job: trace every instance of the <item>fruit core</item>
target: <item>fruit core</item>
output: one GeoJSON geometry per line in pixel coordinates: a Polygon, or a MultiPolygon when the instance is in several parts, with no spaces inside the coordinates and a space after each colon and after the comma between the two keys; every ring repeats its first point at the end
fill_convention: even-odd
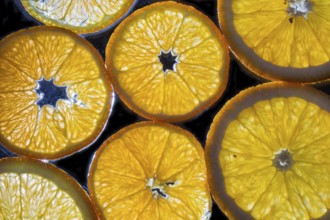
{"type": "Polygon", "coordinates": [[[178,62],[178,56],[174,54],[172,50],[170,50],[166,52],[162,50],[160,53],[160,55],[158,57],[160,62],[162,63],[163,67],[163,72],[165,73],[169,70],[176,72],[176,65],[178,62]]]}
{"type": "Polygon", "coordinates": [[[312,8],[312,2],[311,4],[310,0],[288,0],[289,5],[288,8],[288,12],[290,15],[297,16],[304,16],[306,20],[309,12],[311,12],[312,8]]]}
{"type": "Polygon", "coordinates": [[[45,105],[49,105],[53,107],[54,108],[56,108],[56,104],[58,100],[62,99],[65,100],[69,100],[67,93],[67,87],[65,86],[59,86],[54,84],[53,78],[49,80],[47,80],[43,78],[40,78],[42,79],[36,81],[37,83],[37,88],[34,90],[38,96],[38,100],[36,102],[40,109],[45,105]]]}
{"type": "Polygon", "coordinates": [[[175,182],[174,181],[170,181],[163,183],[159,182],[156,178],[150,178],[146,180],[147,184],[146,183],[146,188],[149,188],[152,194],[154,199],[162,198],[167,199],[169,196],[166,191],[166,189],[174,186],[175,184],[175,182]]]}
{"type": "Polygon", "coordinates": [[[279,170],[284,172],[285,171],[289,170],[292,166],[294,162],[291,154],[288,150],[289,149],[281,149],[280,151],[276,152],[273,161],[273,165],[279,170]]]}

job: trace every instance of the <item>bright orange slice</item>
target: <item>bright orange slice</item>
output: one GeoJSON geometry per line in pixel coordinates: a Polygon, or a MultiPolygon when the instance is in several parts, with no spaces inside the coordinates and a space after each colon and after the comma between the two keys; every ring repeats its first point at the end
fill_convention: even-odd
{"type": "Polygon", "coordinates": [[[0,44],[0,142],[9,149],[19,154],[37,158],[55,159],[72,153],[83,148],[95,140],[102,130],[107,120],[112,100],[112,91],[105,73],[104,62],[96,50],[85,40],[71,32],[60,28],[50,27],[39,27],[17,32],[3,39],[0,44]]]}
{"type": "Polygon", "coordinates": [[[24,158],[9,158],[0,160],[0,219],[80,219],[90,220],[97,219],[97,215],[87,194],[74,179],[59,169],[52,165],[35,160],[24,158]]]}
{"type": "Polygon", "coordinates": [[[83,0],[20,0],[25,9],[30,15],[46,25],[63,27],[71,30],[77,33],[82,34],[93,33],[101,30],[114,24],[126,14],[127,14],[136,1],[134,0],[83,0]]]}
{"type": "Polygon", "coordinates": [[[268,83],[245,90],[229,101],[215,117],[208,134],[206,149],[206,157],[209,181],[212,193],[217,203],[230,219],[286,219],[290,220],[330,218],[330,165],[329,161],[330,153],[330,96],[315,89],[300,85],[283,83],[268,83]]]}
{"type": "Polygon", "coordinates": [[[316,82],[330,79],[330,34],[330,2],[325,0],[279,0],[275,1],[263,0],[218,0],[218,11],[221,28],[229,43],[231,50],[235,55],[248,70],[260,76],[270,80],[277,80],[297,82],[316,82]]]}
{"type": "Polygon", "coordinates": [[[167,124],[151,122],[140,122],[124,128],[109,138],[96,153],[89,172],[88,185],[92,199],[104,219],[208,219],[210,215],[211,201],[207,182],[204,152],[200,144],[193,135],[179,127],[167,124]]]}
{"type": "Polygon", "coordinates": [[[164,121],[179,121],[191,118],[204,110],[216,101],[221,95],[226,87],[228,75],[229,61],[228,49],[220,32],[210,19],[192,7],[172,2],[160,2],[148,6],[136,11],[124,20],[116,29],[109,40],[106,50],[106,62],[115,90],[119,96],[129,108],[146,118],[164,121]]]}

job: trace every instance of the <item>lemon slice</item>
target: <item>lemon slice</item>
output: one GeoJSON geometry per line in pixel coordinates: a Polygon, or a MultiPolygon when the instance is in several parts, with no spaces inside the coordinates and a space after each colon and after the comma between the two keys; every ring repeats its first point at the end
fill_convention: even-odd
{"type": "Polygon", "coordinates": [[[114,24],[115,23],[126,14],[127,14],[136,1],[134,0],[91,0],[93,1],[85,0],[69,0],[71,1],[63,0],[20,0],[22,5],[29,14],[46,25],[63,27],[71,30],[77,33],[81,34],[94,33],[114,24]]]}
{"type": "Polygon", "coordinates": [[[330,40],[328,36],[330,35],[330,2],[322,0],[290,0],[278,1],[256,0],[238,0],[234,1],[226,0],[218,0],[218,12],[221,28],[228,41],[231,50],[246,68],[257,75],[270,80],[277,80],[309,83],[330,80],[330,40]]]}
{"type": "Polygon", "coordinates": [[[93,200],[104,219],[208,219],[210,216],[211,200],[208,187],[203,149],[193,135],[182,129],[173,125],[151,122],[140,122],[124,128],[109,138],[96,153],[89,172],[88,186],[93,200]]]}
{"type": "Polygon", "coordinates": [[[173,2],[160,2],[145,7],[136,11],[128,17],[119,25],[111,36],[106,49],[106,63],[116,92],[128,107],[143,117],[164,121],[180,121],[191,118],[206,109],[220,97],[226,87],[228,75],[229,61],[228,49],[221,34],[218,29],[210,19],[192,7],[173,2]]]}
{"type": "Polygon", "coordinates": [[[55,159],[72,153],[85,147],[94,141],[103,129],[108,117],[112,100],[112,90],[105,73],[104,64],[100,55],[88,42],[71,32],[60,28],[50,27],[38,27],[17,32],[3,39],[0,43],[0,142],[9,149],[16,153],[36,158],[55,159]]]}
{"type": "Polygon", "coordinates": [[[97,215],[87,194],[75,180],[62,171],[52,165],[40,162],[39,161],[25,158],[8,158],[0,160],[0,219],[84,219],[88,220],[93,219],[97,219],[97,215]]]}
{"type": "Polygon", "coordinates": [[[230,219],[288,219],[292,220],[307,219],[329,219],[330,215],[330,164],[328,160],[330,153],[330,97],[326,94],[312,88],[295,84],[282,83],[265,84],[245,90],[229,101],[215,117],[208,134],[206,148],[206,158],[211,191],[217,203],[230,219]]]}

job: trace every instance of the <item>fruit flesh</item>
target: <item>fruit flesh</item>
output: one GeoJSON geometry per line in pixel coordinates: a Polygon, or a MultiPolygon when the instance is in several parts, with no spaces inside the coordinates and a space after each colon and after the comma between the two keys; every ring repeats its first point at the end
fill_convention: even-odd
{"type": "Polygon", "coordinates": [[[0,160],[1,165],[0,170],[0,218],[3,219],[96,219],[97,217],[87,194],[75,180],[63,172],[52,165],[35,160],[24,158],[6,158],[0,160]]]}
{"type": "Polygon", "coordinates": [[[63,155],[65,151],[72,152],[79,149],[87,139],[91,139],[97,133],[108,114],[111,99],[110,90],[105,83],[104,69],[98,55],[83,43],[81,39],[61,29],[48,27],[44,28],[33,28],[10,36],[2,40],[0,50],[1,54],[0,75],[4,89],[0,91],[0,109],[2,113],[0,117],[1,128],[0,132],[1,142],[16,152],[28,154],[35,157],[55,158],[59,155],[63,155]],[[43,98],[54,96],[52,89],[39,92],[40,88],[39,82],[43,80],[52,81],[54,87],[65,88],[65,99],[59,99],[51,105],[39,105],[43,98]],[[44,93],[50,91],[49,95],[44,93]]]}
{"type": "Polygon", "coordinates": [[[98,31],[114,23],[128,11],[134,2],[134,0],[95,0],[91,1],[77,0],[65,1],[67,0],[48,0],[46,1],[42,0],[21,0],[22,4],[29,14],[36,18],[40,21],[48,25],[53,25],[67,28],[79,33],[89,33],[98,31]]]}
{"type": "Polygon", "coordinates": [[[96,155],[97,161],[92,164],[89,186],[92,196],[105,218],[110,219],[132,218],[145,219],[206,219],[209,214],[210,202],[210,198],[207,191],[208,187],[206,181],[205,164],[201,157],[202,149],[192,140],[183,133],[175,129],[149,123],[145,123],[118,135],[112,140],[107,142],[96,155]]]}
{"type": "MultiPolygon", "coordinates": [[[[328,219],[330,206],[329,197],[330,190],[328,174],[330,170],[329,164],[326,160],[329,150],[330,132],[328,124],[330,120],[329,105],[329,97],[311,89],[305,88],[292,84],[273,83],[244,91],[240,98],[235,100],[235,104],[231,103],[230,112],[222,113],[221,124],[217,115],[215,120],[222,129],[210,134],[212,141],[208,140],[207,149],[207,161],[210,172],[211,192],[215,193],[215,198],[217,202],[232,219],[272,219],[276,218],[291,219],[328,219]],[[210,164],[210,157],[214,158],[210,164]],[[225,185],[222,189],[221,184],[225,185]]],[[[210,131],[215,131],[213,125],[210,131]]],[[[228,110],[228,106],[223,107],[228,110]]]]}
{"type": "Polygon", "coordinates": [[[128,106],[144,116],[150,118],[178,118],[196,111],[217,97],[225,87],[228,56],[222,42],[219,38],[219,34],[213,24],[193,9],[173,2],[154,4],[134,13],[121,24],[110,40],[107,47],[107,64],[114,82],[114,87],[128,106]],[[176,58],[176,63],[172,68],[165,71],[159,57],[163,53],[172,53],[176,58]]]}
{"type": "Polygon", "coordinates": [[[233,1],[232,9],[234,20],[234,25],[238,34],[249,47],[258,55],[265,60],[282,67],[305,68],[311,66],[318,66],[329,62],[330,52],[330,42],[327,37],[330,33],[330,22],[327,18],[329,15],[330,5],[321,1],[307,1],[311,4],[310,8],[300,6],[308,3],[297,3],[298,1],[281,1],[274,1],[274,2],[255,0],[251,1],[243,0],[238,1],[233,1]]]}

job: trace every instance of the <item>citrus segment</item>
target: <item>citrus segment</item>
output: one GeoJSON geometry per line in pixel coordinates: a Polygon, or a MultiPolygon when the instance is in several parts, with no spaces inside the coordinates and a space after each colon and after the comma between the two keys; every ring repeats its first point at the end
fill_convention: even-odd
{"type": "Polygon", "coordinates": [[[3,136],[7,137],[8,141],[13,144],[20,147],[21,148],[26,148],[30,143],[35,130],[37,119],[38,111],[38,107],[35,105],[31,105],[31,106],[23,110],[18,114],[14,116],[9,120],[4,121],[0,122],[1,132],[3,136]]]}
{"type": "MultiPolygon", "coordinates": [[[[18,69],[18,72],[24,73],[26,76],[36,80],[40,79],[42,74],[41,62],[39,58],[40,54],[37,52],[35,43],[32,38],[28,35],[23,35],[18,38],[7,38],[6,44],[11,46],[2,46],[0,49],[1,59],[6,61],[4,62],[9,64],[14,68],[18,69]]],[[[19,75],[17,72],[15,75],[19,75]]],[[[4,45],[4,43],[1,44],[4,45]]]]}
{"type": "Polygon", "coordinates": [[[330,59],[329,48],[330,42],[327,37],[330,33],[329,25],[330,5],[320,1],[298,0],[278,1],[274,1],[255,0],[251,1],[241,0],[236,1],[222,0],[218,0],[218,14],[221,27],[231,49],[236,56],[248,70],[266,79],[298,82],[315,82],[329,79],[329,67],[330,59]]]}
{"type": "Polygon", "coordinates": [[[94,202],[105,219],[120,219],[124,218],[137,219],[208,219],[210,214],[210,199],[203,156],[203,150],[195,138],[189,133],[180,128],[167,124],[151,122],[141,122],[122,129],[107,140],[96,153],[89,172],[88,186],[94,202]]]}
{"type": "Polygon", "coordinates": [[[54,75],[58,73],[60,68],[68,57],[69,57],[74,50],[75,43],[74,39],[68,38],[64,38],[61,36],[55,35],[50,32],[49,34],[35,36],[31,37],[35,45],[35,49],[38,54],[42,54],[44,55],[39,55],[39,59],[42,64],[41,67],[43,75],[46,80],[49,80],[54,77],[54,75]],[[46,44],[45,42],[52,42],[46,44]],[[63,45],[67,45],[64,48],[63,45]],[[46,55],[44,51],[47,51],[46,55]]]}
{"type": "Polygon", "coordinates": [[[165,121],[178,121],[188,119],[202,111],[218,99],[226,87],[229,61],[228,52],[221,34],[215,25],[201,13],[191,7],[173,2],[159,2],[138,10],[123,21],[116,29],[109,41],[106,50],[106,64],[109,69],[111,78],[115,89],[120,97],[128,107],[144,117],[165,121]]]}
{"type": "Polygon", "coordinates": [[[94,1],[76,0],[71,1],[59,0],[44,1],[38,0],[21,0],[21,2],[27,12],[32,16],[47,25],[57,26],[67,28],[81,34],[97,32],[113,24],[128,12],[135,1],[133,0],[124,0],[120,1],[110,0],[92,0],[94,1]]]}
{"type": "Polygon", "coordinates": [[[330,114],[329,97],[315,89],[295,84],[279,83],[269,83],[246,89],[228,102],[215,118],[208,134],[206,149],[206,158],[211,190],[217,203],[231,219],[313,219],[328,215],[330,207],[329,184],[328,175],[330,167],[326,157],[329,153],[330,131],[329,126],[330,114]]]}
{"type": "Polygon", "coordinates": [[[40,161],[17,158],[1,159],[0,178],[0,215],[1,219],[52,219],[56,218],[67,219],[93,219],[97,217],[95,212],[86,193],[82,189],[71,177],[51,165],[45,164],[40,161]]]}
{"type": "Polygon", "coordinates": [[[4,90],[0,90],[0,109],[2,113],[0,117],[1,129],[0,142],[14,152],[32,157],[52,159],[59,158],[83,148],[93,142],[102,130],[108,117],[112,100],[111,91],[102,59],[95,49],[86,41],[68,30],[52,27],[38,27],[20,31],[3,39],[0,44],[0,59],[4,61],[0,65],[0,79],[2,79],[4,90]]]}
{"type": "Polygon", "coordinates": [[[55,83],[61,84],[63,85],[68,84],[72,84],[85,81],[91,80],[100,77],[100,73],[103,67],[99,65],[101,64],[98,59],[98,54],[94,54],[87,50],[85,45],[81,44],[76,44],[74,49],[67,58],[62,64],[54,78],[55,83]]]}
{"type": "Polygon", "coordinates": [[[36,87],[36,83],[32,78],[28,77],[18,69],[14,66],[5,60],[0,58],[0,70],[2,73],[0,76],[0,80],[1,82],[0,86],[0,90],[2,93],[4,92],[23,91],[27,90],[31,90],[36,87]]]}

